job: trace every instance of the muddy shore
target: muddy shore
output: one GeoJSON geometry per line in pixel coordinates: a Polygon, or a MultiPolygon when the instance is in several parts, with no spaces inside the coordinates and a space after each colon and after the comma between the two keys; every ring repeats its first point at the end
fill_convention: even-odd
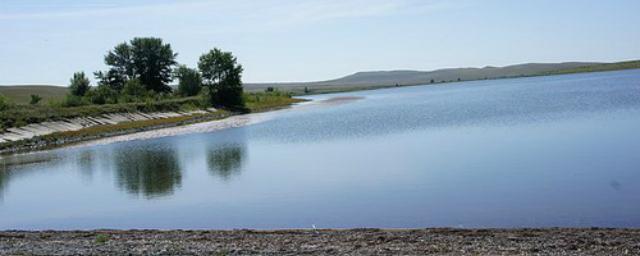
{"type": "Polygon", "coordinates": [[[559,229],[423,229],[401,230],[365,229],[335,230],[289,230],[267,231],[240,230],[228,231],[189,231],[185,230],[167,231],[145,230],[119,231],[111,230],[89,231],[8,231],[0,232],[0,255],[301,255],[491,255],[640,255],[640,229],[559,229]]]}

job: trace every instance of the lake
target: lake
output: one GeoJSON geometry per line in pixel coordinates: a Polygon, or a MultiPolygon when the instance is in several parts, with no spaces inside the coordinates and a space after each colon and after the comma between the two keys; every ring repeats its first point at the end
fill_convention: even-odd
{"type": "Polygon", "coordinates": [[[370,227],[389,228],[456,227],[640,227],[640,70],[453,83],[312,96],[313,101],[284,110],[243,117],[250,120],[245,126],[209,132],[181,133],[171,136],[134,140],[116,140],[2,158],[0,170],[0,229],[92,229],[97,228],[226,229],[332,228],[370,227]]]}

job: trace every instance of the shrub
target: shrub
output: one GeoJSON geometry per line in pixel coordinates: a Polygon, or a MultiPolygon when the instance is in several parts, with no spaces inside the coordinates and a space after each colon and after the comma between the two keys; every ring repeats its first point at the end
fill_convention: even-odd
{"type": "Polygon", "coordinates": [[[124,95],[131,96],[135,98],[141,98],[145,96],[146,94],[146,90],[144,86],[138,79],[133,79],[128,81],[127,81],[124,87],[122,92],[124,95]]]}
{"type": "Polygon", "coordinates": [[[77,72],[73,74],[73,76],[70,81],[69,89],[71,94],[77,96],[83,96],[89,91],[90,87],[90,82],[88,78],[86,77],[84,72],[77,72]]]}
{"type": "Polygon", "coordinates": [[[87,94],[87,98],[88,96],[90,102],[94,104],[114,104],[118,102],[117,97],[118,96],[117,92],[106,85],[100,85],[89,91],[90,92],[87,94]]]}
{"type": "Polygon", "coordinates": [[[194,96],[198,94],[201,90],[202,82],[202,78],[200,74],[197,70],[189,68],[184,65],[178,67],[175,76],[179,79],[178,90],[178,94],[184,96],[194,96]]]}
{"type": "Polygon", "coordinates": [[[42,97],[38,95],[34,94],[31,94],[30,96],[31,98],[30,103],[31,105],[35,105],[39,103],[42,99],[42,97]]]}
{"type": "Polygon", "coordinates": [[[84,102],[82,97],[75,95],[71,94],[67,94],[62,105],[65,107],[74,107],[78,106],[85,105],[85,102],[84,102]]]}
{"type": "Polygon", "coordinates": [[[6,110],[9,106],[9,102],[7,98],[5,96],[0,94],[0,111],[6,110]]]}
{"type": "Polygon", "coordinates": [[[98,244],[105,244],[110,238],[111,237],[106,234],[97,234],[95,238],[95,242],[98,244]]]}

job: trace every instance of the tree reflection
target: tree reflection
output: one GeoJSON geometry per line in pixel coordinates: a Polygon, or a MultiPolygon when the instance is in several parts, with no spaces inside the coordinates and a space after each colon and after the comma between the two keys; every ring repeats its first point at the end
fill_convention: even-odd
{"type": "Polygon", "coordinates": [[[92,150],[84,150],[80,152],[79,152],[76,160],[78,168],[77,170],[83,178],[87,180],[91,180],[93,178],[94,164],[94,163],[96,159],[96,153],[92,150]]]}
{"type": "Polygon", "coordinates": [[[158,149],[140,148],[121,151],[114,154],[116,166],[116,173],[118,186],[124,189],[129,193],[138,195],[141,194],[148,198],[164,196],[173,194],[175,188],[181,185],[182,176],[178,158],[174,150],[165,148],[158,149]]]}
{"type": "Polygon", "coordinates": [[[8,171],[6,168],[0,167],[0,199],[1,201],[4,197],[4,194],[6,186],[10,178],[9,175],[10,175],[8,171]]]}
{"type": "Polygon", "coordinates": [[[213,175],[221,178],[224,180],[229,180],[232,176],[240,173],[244,157],[245,157],[245,150],[244,145],[238,144],[231,144],[229,145],[225,145],[219,148],[212,148],[208,149],[207,154],[207,163],[209,172],[213,175]]]}

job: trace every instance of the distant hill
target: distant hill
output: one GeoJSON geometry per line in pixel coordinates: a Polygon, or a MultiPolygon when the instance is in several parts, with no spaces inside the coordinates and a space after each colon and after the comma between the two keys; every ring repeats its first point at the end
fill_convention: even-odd
{"type": "Polygon", "coordinates": [[[30,95],[32,94],[36,94],[42,97],[42,102],[45,103],[51,100],[59,100],[63,98],[69,90],[65,87],[60,86],[44,85],[21,85],[17,86],[0,86],[0,94],[1,94],[8,98],[13,102],[19,104],[28,104],[31,98],[30,95]]]}
{"type": "MultiPolygon", "coordinates": [[[[427,84],[435,83],[476,80],[564,74],[629,69],[640,69],[640,60],[632,61],[609,63],[581,62],[551,63],[529,63],[502,67],[464,68],[454,68],[429,71],[419,71],[405,70],[360,72],[337,79],[317,82],[282,83],[248,83],[244,85],[246,91],[262,91],[269,87],[292,91],[296,93],[303,93],[306,86],[310,93],[321,93],[390,87],[398,85],[399,86],[427,84]]],[[[68,91],[67,87],[47,85],[0,86],[0,93],[16,103],[21,104],[29,104],[31,94],[37,94],[43,97],[43,102],[63,99],[68,91]]]]}
{"type": "Polygon", "coordinates": [[[413,71],[409,70],[383,71],[360,72],[337,79],[317,82],[285,83],[261,83],[245,84],[246,90],[263,90],[270,87],[301,92],[305,87],[312,92],[326,92],[359,89],[368,89],[382,87],[425,84],[460,81],[507,78],[572,73],[614,70],[636,68],[640,68],[640,61],[630,61],[626,62],[606,63],[584,62],[546,63],[529,63],[502,67],[464,68],[454,68],[431,71],[413,71]]]}

